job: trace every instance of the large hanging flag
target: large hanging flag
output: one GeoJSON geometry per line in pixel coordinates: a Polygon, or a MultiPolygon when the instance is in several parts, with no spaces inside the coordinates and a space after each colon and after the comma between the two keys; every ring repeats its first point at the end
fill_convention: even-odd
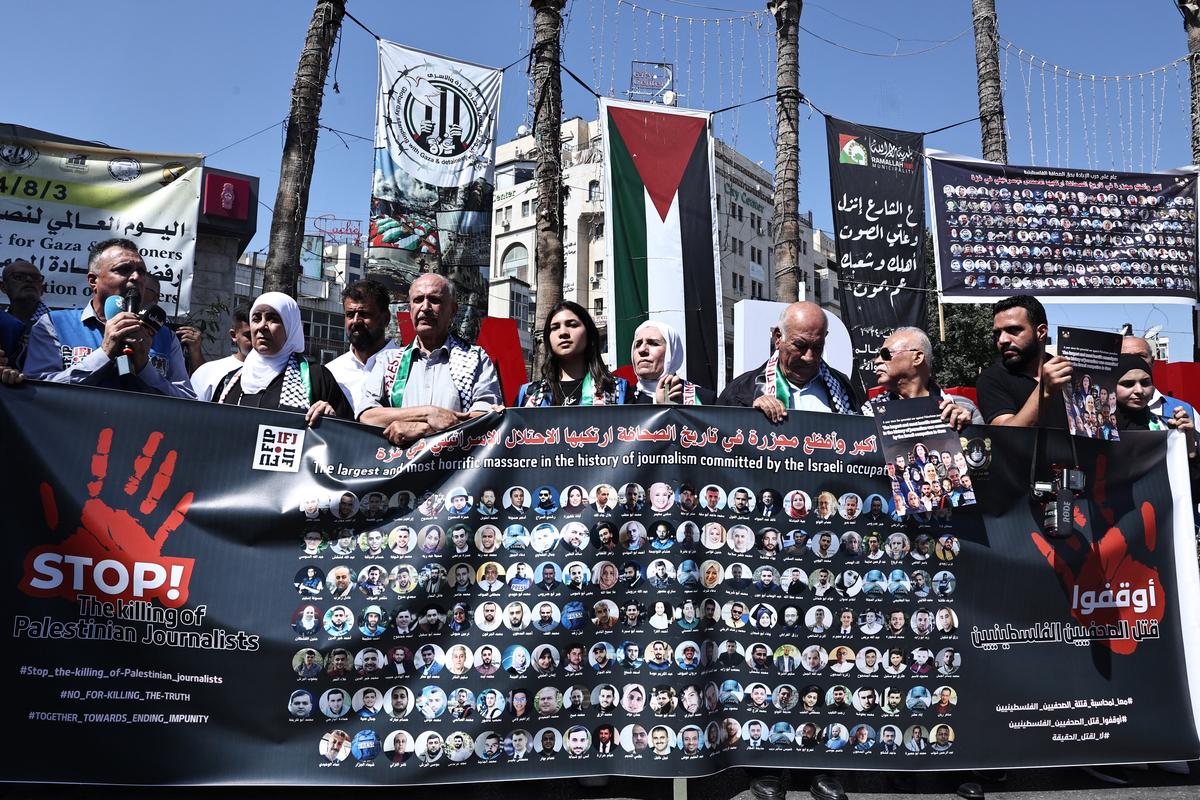
{"type": "Polygon", "coordinates": [[[485,266],[489,263],[495,133],[502,79],[501,70],[445,58],[380,39],[374,170],[367,258],[372,270],[392,271],[411,280],[422,271],[446,271],[450,267],[485,266]]]}
{"type": "Polygon", "coordinates": [[[924,259],[923,134],[862,125],[826,116],[831,190],[843,320],[851,332],[854,351],[854,380],[863,392],[877,384],[872,362],[884,340],[898,327],[926,327],[926,285],[924,259]]]}
{"type": "Polygon", "coordinates": [[[709,112],[600,99],[600,110],[605,146],[605,239],[610,262],[608,342],[610,357],[617,366],[629,364],[633,333],[640,323],[651,318],[674,326],[684,341],[686,357],[681,374],[694,383],[719,389],[724,383],[724,341],[721,299],[719,244],[714,197],[714,162],[709,112]]]}

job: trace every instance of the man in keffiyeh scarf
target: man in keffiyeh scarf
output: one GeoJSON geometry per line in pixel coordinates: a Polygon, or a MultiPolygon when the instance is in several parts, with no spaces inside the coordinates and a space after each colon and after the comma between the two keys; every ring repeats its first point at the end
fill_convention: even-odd
{"type": "Polygon", "coordinates": [[[781,314],[773,336],[775,351],[765,365],[755,373],[752,406],[760,409],[774,424],[782,421],[790,409],[856,415],[859,404],[848,377],[829,366],[822,359],[828,328],[825,312],[814,302],[798,302],[787,306],[781,314]]]}

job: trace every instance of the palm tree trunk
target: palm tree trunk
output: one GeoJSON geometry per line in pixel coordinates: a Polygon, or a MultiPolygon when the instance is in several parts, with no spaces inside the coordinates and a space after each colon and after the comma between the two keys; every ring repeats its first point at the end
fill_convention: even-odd
{"type": "Polygon", "coordinates": [[[983,159],[998,163],[1007,163],[1008,159],[1004,130],[1005,122],[998,53],[999,39],[995,0],[972,0],[972,11],[976,49],[979,112],[983,159]]]}
{"type": "Polygon", "coordinates": [[[280,177],[269,237],[270,244],[264,274],[264,291],[279,291],[295,296],[300,267],[299,259],[317,142],[319,117],[332,48],[342,24],[345,12],[345,0],[318,0],[315,8],[297,70],[292,92],[292,100],[280,170],[280,177]]]}
{"type": "Polygon", "coordinates": [[[562,12],[566,0],[529,0],[535,14],[532,76],[534,87],[535,108],[534,131],[537,160],[535,174],[538,192],[536,216],[535,272],[536,309],[533,336],[533,363],[538,370],[546,356],[541,338],[541,332],[551,309],[563,298],[564,250],[562,239],[563,204],[561,135],[562,93],[560,68],[562,12]]]}
{"type": "Polygon", "coordinates": [[[768,0],[767,9],[775,17],[777,28],[777,127],[773,221],[776,300],[792,303],[798,299],[800,241],[798,184],[799,172],[798,123],[800,93],[798,85],[798,25],[803,6],[802,0],[768,0]]]}

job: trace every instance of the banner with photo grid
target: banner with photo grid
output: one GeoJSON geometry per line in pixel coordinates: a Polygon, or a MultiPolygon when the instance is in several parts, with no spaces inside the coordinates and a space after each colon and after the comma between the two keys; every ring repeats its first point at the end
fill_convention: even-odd
{"type": "Polygon", "coordinates": [[[931,207],[939,285],[944,302],[992,302],[1014,294],[1026,293],[1057,302],[1131,302],[1139,299],[1176,303],[1194,303],[1197,299],[1197,179],[1194,169],[1155,173],[1131,173],[1004,165],[928,150],[931,207]]]}
{"type": "Polygon", "coordinates": [[[7,564],[0,622],[10,631],[10,695],[0,719],[38,743],[72,742],[72,758],[49,746],[30,747],[0,770],[4,781],[142,784],[420,784],[598,775],[699,776],[733,766],[939,770],[1191,759],[1200,752],[1191,704],[1198,591],[1182,449],[1160,432],[1076,443],[1089,483],[1068,539],[1043,536],[1024,476],[1034,439],[1030,430],[969,429],[956,457],[922,445],[884,465],[871,419],[795,412],[778,427],[752,409],[661,407],[508,410],[403,449],[389,446],[374,429],[330,419],[306,430],[300,416],[36,382],[0,391],[7,564]],[[894,506],[912,469],[938,476],[929,498],[894,506]]]}

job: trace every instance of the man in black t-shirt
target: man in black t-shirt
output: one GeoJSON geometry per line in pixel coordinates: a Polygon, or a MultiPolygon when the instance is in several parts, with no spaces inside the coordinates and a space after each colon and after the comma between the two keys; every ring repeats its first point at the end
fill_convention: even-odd
{"type": "Polygon", "coordinates": [[[1035,298],[1026,294],[1002,299],[994,305],[993,339],[999,356],[999,360],[981,373],[976,384],[978,405],[988,424],[1024,427],[1044,427],[1066,428],[1066,413],[1060,390],[1071,382],[1072,366],[1069,360],[1060,356],[1047,357],[1048,325],[1044,306],[1035,298]]]}

